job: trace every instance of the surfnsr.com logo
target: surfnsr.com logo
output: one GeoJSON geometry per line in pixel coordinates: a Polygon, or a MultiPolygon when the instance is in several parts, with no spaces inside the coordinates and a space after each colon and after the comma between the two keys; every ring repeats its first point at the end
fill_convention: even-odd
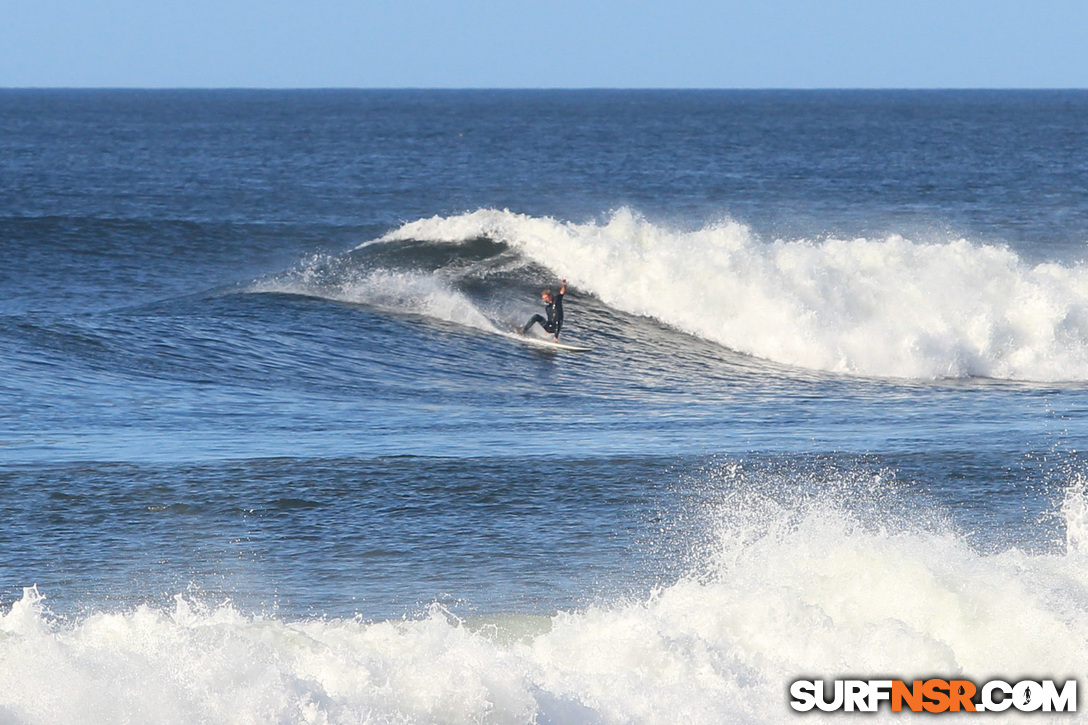
{"type": "Polygon", "coordinates": [[[829,689],[823,680],[796,680],[790,686],[790,707],[799,712],[819,711],[876,712],[884,702],[895,712],[907,711],[936,713],[955,712],[1003,712],[1011,709],[1022,712],[1077,712],[1077,680],[1070,679],[1059,685],[1053,680],[1024,680],[1014,683],[994,679],[979,686],[972,681],[959,679],[948,680],[933,678],[908,682],[902,680],[880,679],[863,680],[855,679],[834,680],[829,689]]]}

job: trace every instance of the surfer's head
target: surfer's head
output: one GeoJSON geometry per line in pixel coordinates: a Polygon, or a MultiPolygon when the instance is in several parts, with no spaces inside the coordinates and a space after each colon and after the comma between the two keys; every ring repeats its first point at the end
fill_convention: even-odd
{"type": "Polygon", "coordinates": [[[553,302],[553,297],[552,293],[550,289],[544,289],[541,294],[541,298],[544,302],[549,303],[553,302]]]}

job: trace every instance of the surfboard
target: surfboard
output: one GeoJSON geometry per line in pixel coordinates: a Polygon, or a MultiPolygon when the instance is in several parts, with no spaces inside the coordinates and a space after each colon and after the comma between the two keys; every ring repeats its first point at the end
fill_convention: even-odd
{"type": "Polygon", "coordinates": [[[589,352],[593,348],[568,344],[561,342],[556,342],[550,339],[536,337],[532,337],[518,333],[502,333],[506,336],[524,343],[534,346],[544,348],[574,352],[589,352]]]}

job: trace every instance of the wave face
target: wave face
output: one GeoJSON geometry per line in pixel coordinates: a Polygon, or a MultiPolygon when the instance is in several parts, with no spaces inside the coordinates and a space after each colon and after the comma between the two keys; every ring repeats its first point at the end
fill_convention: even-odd
{"type": "Polygon", "coordinates": [[[787,709],[783,684],[804,675],[965,673],[976,679],[1039,676],[1071,677],[1088,655],[1088,584],[1083,513],[1088,506],[1083,479],[1068,484],[1062,509],[1068,534],[1064,550],[1032,555],[1014,549],[986,556],[940,525],[871,520],[872,511],[895,501],[895,494],[879,476],[842,476],[799,496],[795,479],[768,482],[730,465],[720,470],[700,515],[713,523],[690,573],[638,600],[607,602],[553,616],[500,615],[464,621],[436,604],[420,618],[378,622],[331,618],[298,621],[240,614],[229,602],[209,607],[179,596],[171,608],[142,607],[123,613],[95,613],[70,622],[51,617],[37,588],[31,588],[0,617],[0,717],[17,722],[182,722],[433,723],[780,722],[787,709]]]}
{"type": "Polygon", "coordinates": [[[499,331],[479,307],[465,294],[457,290],[451,281],[435,274],[413,270],[358,269],[335,258],[318,257],[310,260],[297,270],[260,281],[251,287],[253,292],[303,294],[357,304],[362,304],[402,314],[412,314],[491,332],[499,331]]]}
{"type": "Polygon", "coordinates": [[[976,244],[962,239],[929,244],[895,236],[883,239],[763,240],[746,225],[728,221],[691,231],[674,231],[622,208],[604,222],[579,224],[494,210],[420,220],[403,225],[378,240],[389,243],[419,240],[462,244],[482,237],[502,242],[618,310],[655,319],[677,329],[749,355],[807,369],[867,376],[925,379],[977,377],[1039,381],[1088,380],[1088,268],[1081,264],[1029,264],[1008,248],[976,244]]]}

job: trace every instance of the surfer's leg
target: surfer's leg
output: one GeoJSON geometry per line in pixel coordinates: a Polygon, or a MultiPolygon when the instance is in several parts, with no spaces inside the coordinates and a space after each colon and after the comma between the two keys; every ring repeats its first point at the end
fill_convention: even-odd
{"type": "Polygon", "coordinates": [[[537,314],[532,317],[524,327],[522,334],[527,334],[529,330],[534,323],[539,323],[543,326],[547,325],[546,324],[546,319],[539,314],[537,314]]]}

